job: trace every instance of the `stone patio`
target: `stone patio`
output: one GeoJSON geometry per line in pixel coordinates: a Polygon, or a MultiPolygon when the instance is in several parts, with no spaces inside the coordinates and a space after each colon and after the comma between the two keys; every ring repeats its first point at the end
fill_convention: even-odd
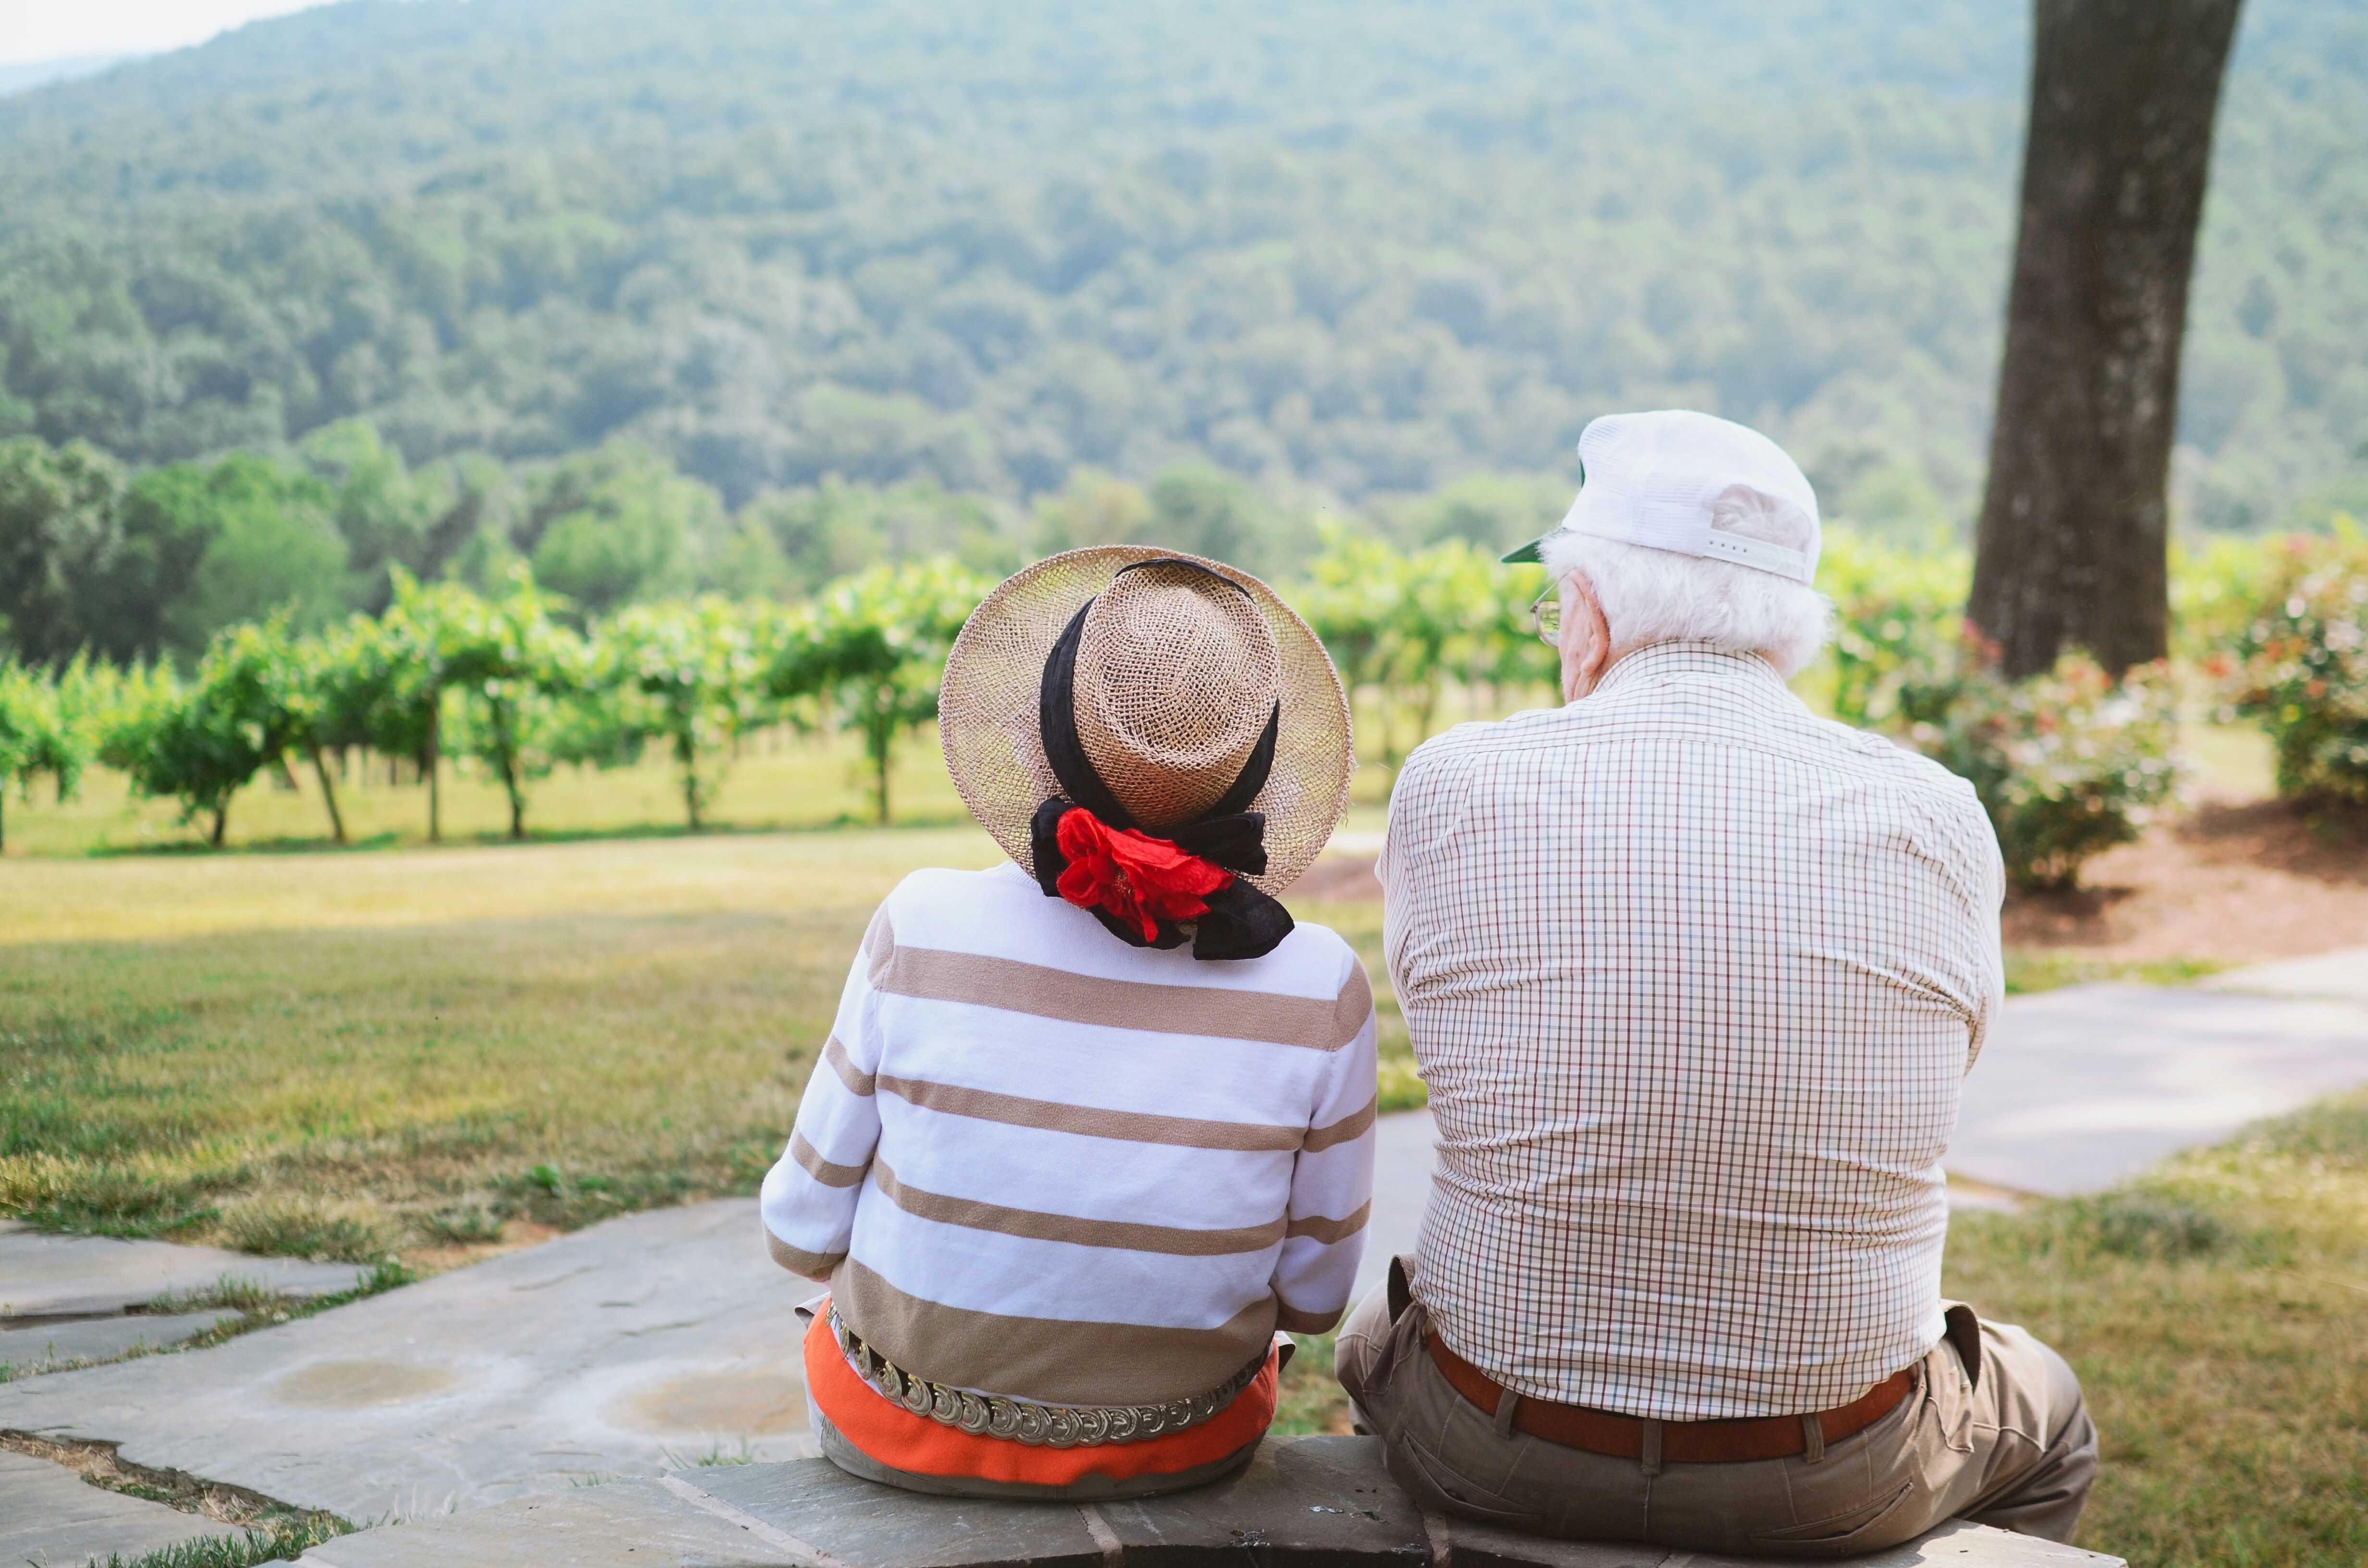
{"type": "Polygon", "coordinates": [[[0,1321],[0,1366],[16,1375],[76,1362],[110,1360],[143,1347],[153,1350],[174,1346],[242,1315],[233,1311],[208,1310],[185,1313],[132,1315],[84,1319],[46,1319],[20,1324],[0,1321]]]}
{"type": "MultiPolygon", "coordinates": [[[[1111,1568],[1131,1561],[1153,1568],[1247,1562],[1264,1568],[1350,1568],[1358,1562],[1464,1568],[1735,1568],[1764,1562],[1634,1546],[1553,1542],[1417,1511],[1384,1473],[1376,1439],[1328,1437],[1274,1440],[1234,1480],[1166,1498],[1083,1506],[983,1502],[911,1495],[848,1476],[820,1460],[702,1470],[653,1480],[617,1483],[561,1497],[519,1500],[450,1517],[367,1531],[312,1550],[302,1561],[317,1568],[509,1568],[519,1563],[598,1568],[683,1562],[734,1568],[1111,1568]]],[[[1849,1560],[1868,1568],[2066,1568],[2120,1564],[2121,1560],[1976,1526],[1953,1524],[1916,1544],[1849,1560]]]]}
{"type": "Polygon", "coordinates": [[[17,1221],[0,1221],[0,1329],[11,1319],[119,1313],[166,1295],[189,1296],[211,1291],[226,1278],[255,1284],[283,1296],[313,1298],[351,1289],[365,1271],[354,1265],[262,1257],[213,1248],[94,1236],[46,1234],[17,1221]]]}
{"type": "Polygon", "coordinates": [[[131,1559],[191,1540],[237,1533],[233,1527],[85,1483],[74,1471],[44,1460],[0,1449],[0,1562],[11,1568],[79,1568],[94,1558],[103,1562],[110,1553],[131,1559]]]}
{"type": "Polygon", "coordinates": [[[124,1460],[239,1486],[290,1506],[360,1519],[423,1517],[619,1474],[647,1474],[710,1454],[780,1460],[807,1451],[792,1305],[805,1294],[765,1256],[753,1200],[732,1199],[630,1216],[521,1252],[197,1351],[39,1376],[0,1385],[0,1427],[51,1438],[118,1442],[124,1460]]]}

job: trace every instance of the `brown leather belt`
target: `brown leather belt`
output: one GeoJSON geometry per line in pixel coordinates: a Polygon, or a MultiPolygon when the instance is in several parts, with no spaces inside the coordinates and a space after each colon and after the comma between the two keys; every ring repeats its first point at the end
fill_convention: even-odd
{"type": "MultiPolygon", "coordinates": [[[[1661,1462],[1730,1462],[1783,1458],[1807,1451],[1806,1421],[1815,1419],[1825,1443],[1834,1443],[1865,1429],[1897,1407],[1915,1386],[1911,1369],[1901,1369],[1848,1404],[1817,1415],[1659,1423],[1661,1462]]],[[[1615,1458],[1644,1459],[1648,1423],[1641,1418],[1521,1396],[1512,1417],[1515,1429],[1557,1444],[1615,1458]]],[[[1435,1332],[1427,1336],[1430,1357],[1463,1397],[1493,1417],[1507,1392],[1499,1383],[1459,1356],[1435,1332]]]]}

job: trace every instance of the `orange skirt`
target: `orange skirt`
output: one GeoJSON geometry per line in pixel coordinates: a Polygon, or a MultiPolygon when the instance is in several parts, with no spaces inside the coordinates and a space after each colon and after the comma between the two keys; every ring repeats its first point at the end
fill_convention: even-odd
{"type": "Polygon", "coordinates": [[[817,1310],[805,1337],[803,1351],[808,1391],[822,1413],[853,1448],[882,1465],[920,1474],[1050,1486],[1068,1485],[1092,1475],[1117,1481],[1182,1471],[1223,1459],[1263,1435],[1274,1415],[1279,1378],[1275,1354],[1270,1348],[1265,1367],[1225,1409],[1197,1427],[1139,1441],[1061,1449],[967,1432],[910,1411],[862,1380],[851,1367],[828,1325],[826,1310],[817,1310]]]}

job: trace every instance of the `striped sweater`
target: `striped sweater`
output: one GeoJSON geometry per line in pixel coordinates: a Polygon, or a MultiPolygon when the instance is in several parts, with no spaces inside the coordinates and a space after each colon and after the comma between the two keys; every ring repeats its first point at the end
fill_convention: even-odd
{"type": "Polygon", "coordinates": [[[903,881],[873,917],[784,1155],[763,1183],[761,1208],[772,1256],[788,1269],[828,1282],[846,1324],[912,1373],[978,1392],[1053,1403],[1103,1405],[1169,1401],[1216,1387],[1259,1352],[1276,1330],[1323,1332],[1343,1312],[1362,1251],[1374,1159],[1375,1027],[1369,982],[1355,953],[1331,930],[1302,925],[1268,956],[1246,961],[1195,961],[1187,951],[1131,949],[1008,863],[985,871],[920,870],[903,881]]]}

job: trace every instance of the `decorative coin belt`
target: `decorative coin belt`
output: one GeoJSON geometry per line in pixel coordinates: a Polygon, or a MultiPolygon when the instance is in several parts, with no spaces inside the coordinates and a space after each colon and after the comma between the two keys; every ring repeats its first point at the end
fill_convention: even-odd
{"type": "Polygon", "coordinates": [[[1270,1353],[1262,1353],[1218,1388],[1204,1393],[1162,1404],[1107,1407],[1066,1407],[973,1393],[925,1380],[898,1369],[844,1325],[834,1307],[828,1313],[830,1327],[852,1367],[874,1388],[910,1411],[966,1432],[1059,1449],[1126,1443],[1178,1432],[1208,1421],[1224,1409],[1262,1371],[1270,1353]]]}

